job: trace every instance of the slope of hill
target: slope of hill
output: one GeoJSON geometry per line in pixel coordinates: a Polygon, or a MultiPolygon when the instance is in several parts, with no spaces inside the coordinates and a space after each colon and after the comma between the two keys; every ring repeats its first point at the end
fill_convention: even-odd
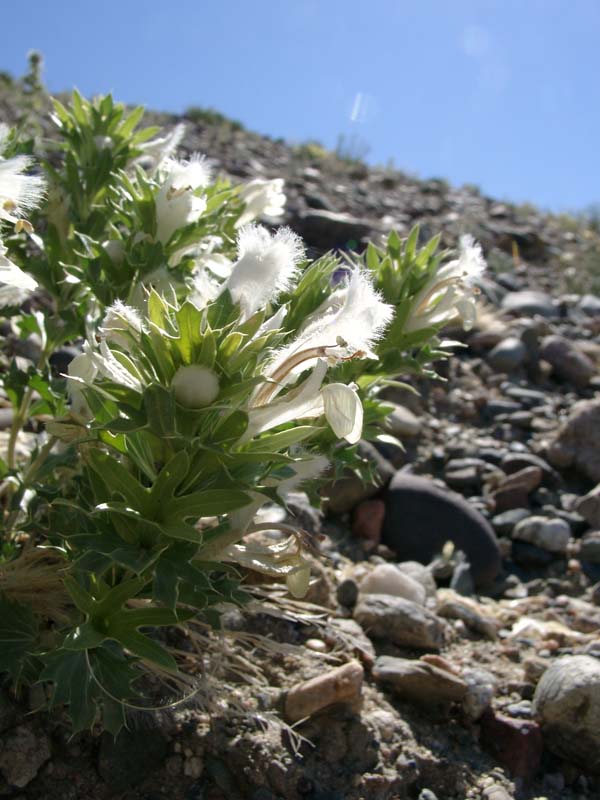
{"type": "MultiPolygon", "coordinates": [[[[278,605],[230,613],[230,639],[222,648],[232,669],[221,676],[230,706],[218,700],[209,712],[191,703],[152,715],[135,716],[117,741],[91,734],[69,739],[59,714],[27,716],[27,706],[0,692],[0,795],[29,800],[48,798],[148,800],[165,797],[187,800],[395,800],[506,800],[537,797],[558,800],[600,797],[598,703],[600,688],[600,508],[594,487],[600,480],[600,297],[600,237],[596,224],[483,197],[474,187],[452,188],[442,180],[423,180],[330,154],[315,144],[291,146],[244,130],[222,118],[195,110],[182,119],[149,112],[149,120],[168,127],[184,121],[183,153],[202,152],[231,180],[284,177],[288,202],[284,222],[302,234],[311,252],[353,249],[394,229],[404,235],[418,221],[425,236],[440,232],[450,248],[465,231],[482,241],[490,268],[481,288],[487,303],[475,330],[455,333],[467,346],[446,366],[446,382],[418,383],[419,397],[397,388],[387,390],[396,407],[389,426],[406,444],[406,450],[364,447],[382,477],[380,487],[362,487],[349,478],[330,488],[329,514],[324,519],[300,498],[290,510],[324,536],[324,559],[314,561],[310,606],[294,605],[278,594],[278,605]],[[423,477],[418,496],[427,518],[407,517],[407,472],[423,477]],[[496,568],[501,558],[502,568],[494,583],[477,595],[475,564],[496,568]],[[269,717],[275,709],[296,724],[297,740],[269,717]],[[437,487],[454,490],[443,513],[434,513],[437,487]],[[466,504],[477,520],[457,545],[466,504]],[[439,538],[456,542],[440,553],[439,538]],[[570,695],[569,676],[582,679],[570,695]],[[543,682],[554,669],[552,692],[543,682]],[[418,551],[406,549],[412,536],[418,551]]],[[[43,100],[14,81],[0,79],[0,118],[51,135],[43,100]]],[[[34,689],[28,698],[31,709],[42,704],[34,689]]]]}

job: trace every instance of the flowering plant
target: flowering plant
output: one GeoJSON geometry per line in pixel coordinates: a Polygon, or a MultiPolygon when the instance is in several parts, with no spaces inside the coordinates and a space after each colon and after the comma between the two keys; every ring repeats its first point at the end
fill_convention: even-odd
{"type": "Polygon", "coordinates": [[[60,138],[38,153],[45,175],[31,174],[32,163],[5,126],[0,129],[0,219],[4,241],[0,243],[0,302],[7,332],[2,365],[3,396],[13,412],[0,472],[3,522],[0,561],[0,669],[17,681],[43,681],[52,687],[51,704],[66,704],[76,731],[89,727],[101,716],[104,726],[115,733],[124,722],[124,707],[138,697],[149,675],[178,676],[182,652],[171,640],[195,619],[218,626],[220,608],[245,602],[244,569],[285,581],[291,595],[303,598],[310,584],[310,552],[317,550],[310,534],[293,523],[262,522],[259,512],[267,503],[285,506],[289,493],[343,467],[361,465],[355,450],[358,439],[379,437],[386,410],[376,392],[401,372],[430,370],[432,362],[450,355],[438,333],[454,317],[473,322],[473,282],[484,267],[480,249],[464,238],[457,260],[438,252],[439,236],[419,249],[417,228],[403,243],[393,232],[385,244],[343,261],[329,253],[310,263],[298,236],[285,227],[274,232],[255,221],[280,217],[285,201],[282,181],[254,181],[238,187],[216,176],[206,158],[176,159],[182,127],[159,137],[156,129],[139,130],[140,108],[129,114],[109,96],[88,102],[74,92],[70,109],[55,101],[54,121],[60,138]],[[24,340],[36,350],[32,363],[14,354],[24,340]],[[23,452],[24,425],[34,434],[30,451],[23,452]]]}

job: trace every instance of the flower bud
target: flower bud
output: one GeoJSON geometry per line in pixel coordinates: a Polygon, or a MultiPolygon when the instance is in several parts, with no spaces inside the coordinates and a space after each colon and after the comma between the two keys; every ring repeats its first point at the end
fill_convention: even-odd
{"type": "Polygon", "coordinates": [[[211,404],[217,397],[219,393],[219,382],[216,374],[211,369],[201,365],[180,366],[173,379],[172,386],[176,400],[184,407],[192,409],[201,408],[211,404]]]}

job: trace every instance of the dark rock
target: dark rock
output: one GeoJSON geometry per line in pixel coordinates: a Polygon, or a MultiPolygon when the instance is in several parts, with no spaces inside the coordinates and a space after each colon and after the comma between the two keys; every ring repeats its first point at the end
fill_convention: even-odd
{"type": "Polygon", "coordinates": [[[414,560],[427,564],[439,553],[448,540],[454,542],[455,546],[466,553],[477,587],[493,582],[500,569],[500,555],[493,529],[481,514],[476,511],[460,496],[440,489],[430,480],[400,472],[394,476],[385,494],[386,514],[382,530],[382,541],[394,551],[400,560],[414,560]]]}
{"type": "Polygon", "coordinates": [[[299,219],[297,225],[297,231],[304,239],[307,245],[323,250],[338,249],[355,249],[373,233],[372,221],[360,219],[348,214],[324,210],[308,209],[299,219]]]}
{"type": "Polygon", "coordinates": [[[600,564],[600,531],[591,531],[583,536],[580,543],[580,548],[578,556],[580,561],[586,561],[595,564],[600,564]]]}
{"type": "Polygon", "coordinates": [[[545,479],[550,478],[557,481],[560,480],[554,469],[540,456],[530,453],[520,453],[510,452],[502,458],[500,465],[503,471],[508,475],[512,474],[527,467],[534,466],[542,470],[545,479]]]}
{"type": "Polygon", "coordinates": [[[530,466],[522,469],[509,475],[502,479],[497,487],[491,494],[494,501],[496,511],[501,512],[512,509],[528,507],[528,497],[530,493],[540,485],[542,478],[542,472],[540,468],[536,466],[530,466]]]}
{"type": "Polygon", "coordinates": [[[491,519],[491,524],[498,535],[503,536],[510,536],[515,525],[523,519],[530,516],[530,512],[524,508],[514,508],[498,514],[491,519]]]}
{"type": "Polygon", "coordinates": [[[487,360],[491,367],[496,371],[509,373],[522,366],[526,359],[527,355],[527,349],[521,340],[515,337],[508,337],[495,346],[487,356],[487,360]]]}
{"type": "Polygon", "coordinates": [[[597,371],[595,365],[587,355],[577,348],[575,344],[562,336],[552,335],[544,339],[541,346],[540,354],[543,359],[552,365],[554,374],[559,378],[569,382],[580,388],[587,386],[597,371]]]}
{"type": "Polygon", "coordinates": [[[338,585],[336,594],[338,602],[343,606],[349,608],[353,608],[355,605],[358,597],[359,589],[357,583],[351,578],[347,578],[338,585]]]}
{"type": "Polygon", "coordinates": [[[492,418],[501,415],[513,413],[518,411],[521,409],[521,405],[517,402],[508,400],[494,399],[493,400],[489,400],[484,408],[484,412],[487,416],[492,418]]]}
{"type": "Polygon", "coordinates": [[[512,545],[512,558],[516,564],[529,567],[546,566],[554,560],[553,554],[548,551],[527,542],[515,540],[512,545]]]}

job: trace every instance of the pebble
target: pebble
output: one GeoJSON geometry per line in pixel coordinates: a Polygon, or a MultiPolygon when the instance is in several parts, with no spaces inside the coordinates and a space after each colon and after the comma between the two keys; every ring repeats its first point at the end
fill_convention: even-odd
{"type": "Polygon", "coordinates": [[[559,378],[569,382],[580,388],[586,387],[597,371],[595,366],[591,359],[580,350],[574,343],[559,335],[552,335],[544,339],[541,345],[540,354],[543,359],[552,365],[554,374],[559,378]]]}
{"type": "Polygon", "coordinates": [[[354,611],[354,618],[370,637],[385,639],[397,645],[427,650],[438,650],[444,644],[447,627],[446,623],[429,610],[406,599],[389,595],[361,595],[354,611]]]}
{"type": "Polygon", "coordinates": [[[538,516],[532,516],[517,523],[514,528],[512,535],[513,539],[527,542],[552,553],[566,553],[571,533],[568,523],[561,519],[554,519],[538,516]]]}
{"type": "Polygon", "coordinates": [[[543,748],[542,736],[539,725],[535,721],[518,719],[514,719],[503,714],[495,712],[490,709],[482,717],[480,721],[481,729],[481,742],[484,748],[489,752],[514,776],[528,781],[532,779],[540,766],[543,748]]]}
{"type": "Polygon", "coordinates": [[[522,520],[530,516],[530,510],[523,508],[514,508],[495,515],[490,521],[493,527],[499,536],[510,536],[516,524],[522,520]]]}
{"type": "Polygon", "coordinates": [[[577,500],[575,504],[575,509],[588,523],[591,527],[600,529],[600,483],[597,486],[585,495],[577,500]]]}
{"type": "Polygon", "coordinates": [[[467,691],[462,701],[462,708],[466,717],[472,721],[477,721],[491,705],[496,689],[496,680],[492,674],[485,670],[481,669],[471,669],[469,668],[462,671],[462,677],[467,685],[467,691]]]}
{"type": "Polygon", "coordinates": [[[387,563],[378,565],[363,578],[359,585],[360,591],[365,594],[385,594],[404,598],[420,605],[425,605],[426,591],[423,585],[398,568],[395,564],[387,563]]]}
{"type": "Polygon", "coordinates": [[[451,590],[443,590],[436,611],[439,616],[446,619],[460,619],[471,631],[492,641],[497,640],[497,627],[494,619],[485,615],[478,609],[473,601],[468,601],[460,597],[451,590]]]}
{"type": "Polygon", "coordinates": [[[364,674],[363,666],[357,661],[353,661],[296,685],[286,693],[284,704],[284,713],[289,722],[296,722],[334,704],[341,703],[354,703],[360,699],[364,674]]]}
{"type": "Polygon", "coordinates": [[[498,343],[488,354],[487,360],[491,367],[497,372],[504,372],[509,373],[522,366],[527,357],[527,349],[521,340],[517,337],[511,336],[498,343]]]}
{"type": "Polygon", "coordinates": [[[580,561],[586,561],[595,564],[600,564],[600,531],[592,531],[585,534],[580,541],[578,557],[580,561]]]}
{"type": "Polygon", "coordinates": [[[396,694],[418,703],[436,703],[461,702],[467,691],[467,685],[462,678],[454,674],[427,662],[381,655],[376,661],[372,673],[375,680],[390,686],[396,694]]]}
{"type": "Polygon", "coordinates": [[[600,483],[600,399],[580,401],[574,405],[569,416],[548,444],[547,459],[554,466],[560,468],[573,467],[583,475],[596,483],[600,483]]]}
{"type": "Polygon", "coordinates": [[[323,640],[319,639],[309,639],[305,642],[305,646],[312,651],[317,652],[323,653],[328,651],[328,646],[323,640]]]}
{"type": "Polygon", "coordinates": [[[358,583],[352,578],[346,578],[337,586],[336,594],[339,604],[348,608],[353,608],[356,603],[358,597],[359,591],[358,583]]]}
{"type": "Polygon", "coordinates": [[[437,589],[436,583],[430,567],[415,561],[403,561],[396,565],[398,569],[421,584],[424,588],[428,598],[435,597],[437,589]]]}
{"type": "Polygon", "coordinates": [[[587,770],[600,771],[600,661],[590,656],[575,655],[558,658],[544,673],[537,686],[533,700],[533,710],[541,725],[546,745],[555,754],[574,761],[587,770]]]}
{"type": "Polygon", "coordinates": [[[388,401],[384,401],[386,406],[391,406],[393,410],[388,415],[385,422],[385,426],[389,432],[400,439],[407,438],[411,438],[419,435],[422,428],[422,422],[411,410],[403,406],[388,401]]]}
{"type": "Polygon", "coordinates": [[[513,717],[524,718],[528,719],[532,717],[532,702],[528,700],[522,700],[521,702],[509,704],[506,708],[506,713],[513,717]]]}
{"type": "Polygon", "coordinates": [[[552,298],[545,292],[530,290],[523,290],[506,294],[501,303],[502,310],[520,316],[527,316],[538,315],[550,318],[558,316],[558,310],[552,298]]]}

